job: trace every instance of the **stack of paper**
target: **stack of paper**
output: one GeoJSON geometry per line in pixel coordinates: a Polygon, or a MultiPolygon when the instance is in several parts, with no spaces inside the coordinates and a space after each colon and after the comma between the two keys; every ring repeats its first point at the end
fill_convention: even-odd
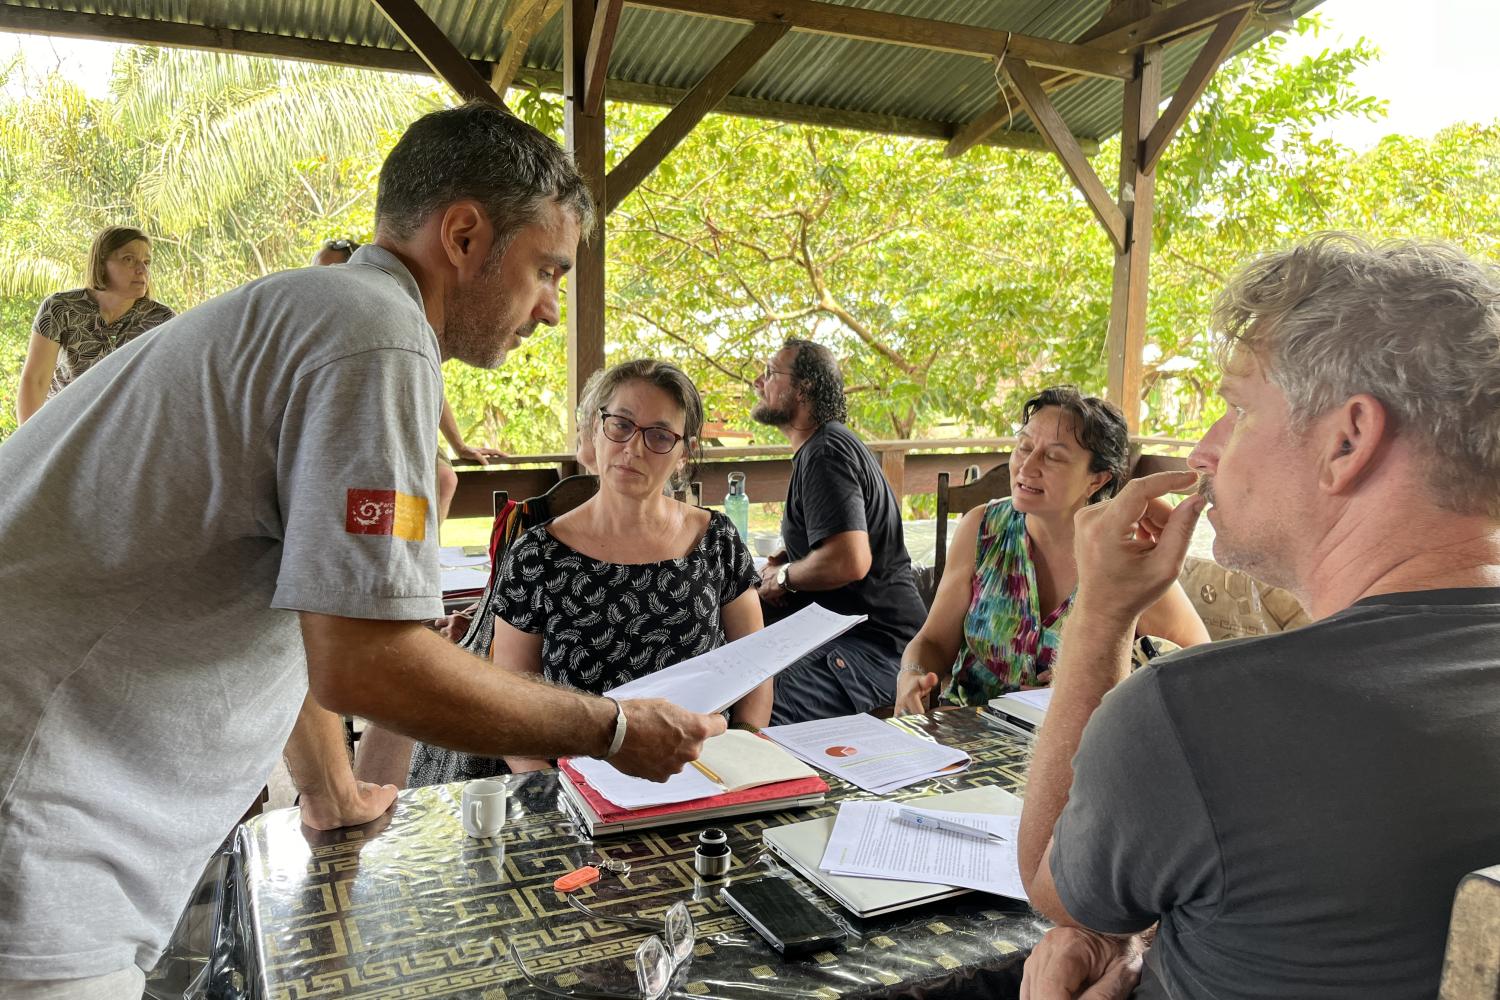
{"type": "Polygon", "coordinates": [[[1034,734],[1040,729],[1050,705],[1053,689],[1047,688],[1014,691],[989,700],[987,708],[1004,722],[1019,728],[1026,734],[1034,734]]]}
{"type": "Polygon", "coordinates": [[[854,801],[842,803],[819,869],[835,875],[941,884],[974,889],[1023,900],[1027,898],[1020,878],[1015,845],[1019,823],[1018,816],[915,810],[934,817],[951,819],[992,833],[1003,839],[982,838],[950,830],[915,825],[899,816],[903,810],[912,810],[912,803],[854,801]]]}
{"type": "Polygon", "coordinates": [[[969,758],[965,752],[920,738],[866,714],[765,728],[762,732],[802,760],[867,791],[880,794],[942,774],[960,770],[968,764],[969,758]]]}
{"type": "Polygon", "coordinates": [[[593,758],[572,759],[572,767],[605,799],[621,808],[634,809],[695,800],[774,783],[816,777],[815,772],[769,741],[742,730],[731,730],[705,741],[699,760],[662,783],[624,775],[609,764],[593,758]]]}

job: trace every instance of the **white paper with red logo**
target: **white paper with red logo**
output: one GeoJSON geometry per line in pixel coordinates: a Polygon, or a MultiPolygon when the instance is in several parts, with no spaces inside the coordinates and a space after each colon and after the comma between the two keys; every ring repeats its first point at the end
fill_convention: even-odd
{"type": "Polygon", "coordinates": [[[805,762],[870,792],[881,794],[941,774],[951,773],[966,767],[970,759],[967,753],[915,735],[890,723],[865,714],[768,727],[762,733],[805,762]]]}

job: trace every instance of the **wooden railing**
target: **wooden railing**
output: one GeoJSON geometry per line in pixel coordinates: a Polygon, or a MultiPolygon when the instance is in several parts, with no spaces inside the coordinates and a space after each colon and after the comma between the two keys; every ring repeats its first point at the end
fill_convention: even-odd
{"type": "MultiPolygon", "coordinates": [[[[965,468],[977,464],[981,474],[1008,459],[1015,438],[973,438],[877,441],[868,442],[897,496],[935,493],[939,474],[946,471],[953,482],[962,482],[965,468]]],[[[456,465],[460,483],[450,512],[451,517],[479,517],[491,515],[493,491],[504,490],[514,497],[527,498],[544,492],[563,477],[579,471],[573,452],[541,455],[514,456],[486,467],[475,465],[456,465]]],[[[702,503],[719,506],[725,496],[728,473],[739,472],[746,476],[747,491],[753,503],[784,500],[792,470],[790,446],[784,444],[707,448],[693,478],[702,484],[702,503]]],[[[1140,438],[1133,441],[1141,456],[1141,472],[1183,467],[1182,459],[1163,452],[1181,452],[1193,443],[1164,438],[1140,438]]]]}

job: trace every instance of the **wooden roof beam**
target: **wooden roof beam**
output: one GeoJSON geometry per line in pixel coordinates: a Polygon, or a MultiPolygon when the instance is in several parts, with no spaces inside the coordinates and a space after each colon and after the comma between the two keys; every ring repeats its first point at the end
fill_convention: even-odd
{"type": "Polygon", "coordinates": [[[692,130],[703,117],[723,101],[730,91],[790,29],[786,24],[761,23],[755,25],[736,45],[609,174],[606,183],[606,212],[612,212],[692,130]]]}
{"type": "Polygon", "coordinates": [[[991,58],[1007,53],[1040,65],[1109,79],[1128,80],[1134,67],[1131,58],[1107,47],[1054,41],[1018,33],[809,0],[626,0],[634,6],[723,19],[788,25],[793,30],[991,58]]]}
{"type": "MultiPolygon", "coordinates": [[[[1161,44],[1193,34],[1234,13],[1253,10],[1252,0],[1184,0],[1174,6],[1119,27],[1109,28],[1107,19],[1080,39],[1093,47],[1115,49],[1132,53],[1149,44],[1161,44]]],[[[1000,95],[992,107],[959,129],[944,152],[950,157],[957,157],[1009,124],[1016,114],[1018,99],[1012,91],[1000,95]]],[[[1083,81],[1087,77],[1065,72],[1043,77],[1042,87],[1049,94],[1083,81]]]]}
{"type": "Polygon", "coordinates": [[[590,34],[585,60],[585,76],[583,94],[586,113],[591,116],[601,114],[604,102],[607,66],[616,35],[623,0],[599,0],[590,34]]]}
{"type": "Polygon", "coordinates": [[[1155,123],[1143,141],[1140,157],[1140,172],[1149,174],[1172,139],[1184,123],[1188,114],[1206,89],[1211,79],[1231,51],[1251,13],[1250,7],[1221,19],[1176,90],[1167,109],[1155,123]]]}
{"type": "Polygon", "coordinates": [[[1005,62],[1005,68],[1028,115],[1037,126],[1107,232],[1120,254],[1127,249],[1124,214],[1107,191],[1043,89],[1033,70],[1025,60],[1012,57],[1005,62]]]}
{"type": "Polygon", "coordinates": [[[532,40],[561,10],[563,0],[516,0],[508,13],[502,27],[508,36],[501,58],[491,69],[490,82],[496,93],[503,96],[513,83],[523,63],[525,54],[532,40]]]}
{"type": "Polygon", "coordinates": [[[414,0],[371,0],[406,42],[422,59],[436,76],[442,79],[465,100],[477,100],[504,108],[504,102],[490,84],[414,0]]]}

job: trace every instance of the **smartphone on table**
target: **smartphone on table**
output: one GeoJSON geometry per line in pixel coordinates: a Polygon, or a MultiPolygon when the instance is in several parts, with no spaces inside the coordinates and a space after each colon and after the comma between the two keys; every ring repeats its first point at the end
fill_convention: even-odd
{"type": "Polygon", "coordinates": [[[784,878],[768,876],[735,883],[721,890],[721,898],[738,913],[777,951],[786,957],[792,958],[842,948],[847,933],[829,914],[800,894],[790,881],[784,878]]]}

